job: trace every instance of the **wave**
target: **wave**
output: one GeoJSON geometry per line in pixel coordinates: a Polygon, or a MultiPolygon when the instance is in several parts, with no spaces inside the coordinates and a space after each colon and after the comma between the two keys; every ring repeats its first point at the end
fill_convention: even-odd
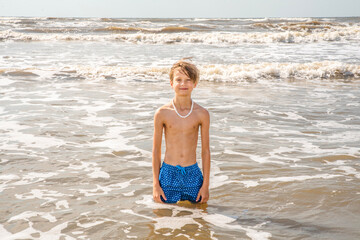
{"type": "Polygon", "coordinates": [[[77,33],[81,30],[77,28],[34,28],[32,29],[27,29],[24,31],[31,33],[77,33]]]}
{"type": "Polygon", "coordinates": [[[119,41],[131,43],[154,44],[188,43],[197,44],[196,43],[214,45],[235,45],[245,43],[261,44],[264,43],[308,43],[324,41],[345,41],[360,40],[360,27],[354,26],[346,29],[323,32],[311,32],[313,33],[295,31],[279,32],[275,33],[271,32],[240,33],[210,32],[187,32],[166,34],[164,31],[172,31],[172,29],[162,29],[160,33],[145,33],[141,32],[137,33],[121,34],[103,34],[99,35],[93,34],[67,34],[69,33],[39,34],[23,33],[11,30],[0,31],[0,41],[119,41]]]}
{"type": "Polygon", "coordinates": [[[343,63],[332,61],[326,61],[322,62],[300,63],[270,63],[248,64],[243,64],[223,65],[221,64],[209,65],[201,67],[203,78],[212,81],[218,81],[222,82],[233,81],[243,81],[263,79],[278,79],[311,80],[318,80],[327,79],[331,80],[342,79],[360,79],[360,65],[343,63]]]}
{"type": "Polygon", "coordinates": [[[201,22],[214,21],[223,22],[238,21],[242,21],[246,22],[251,21],[255,22],[272,21],[306,21],[313,18],[294,18],[296,17],[290,18],[270,18],[266,17],[264,18],[196,18],[192,20],[194,21],[201,22]]]}
{"type": "MultiPolygon", "coordinates": [[[[300,63],[270,63],[268,62],[256,64],[232,64],[228,65],[222,64],[198,65],[201,73],[201,81],[224,82],[235,82],[265,80],[276,80],[280,79],[285,80],[360,80],[360,65],[343,63],[334,61],[326,61],[322,62],[300,63]]],[[[36,76],[49,78],[49,73],[52,73],[55,78],[82,79],[128,79],[163,80],[168,78],[169,67],[138,67],[94,66],[75,65],[64,67],[60,69],[38,69],[34,68],[20,69],[0,69],[0,74],[8,76],[36,76]]]]}
{"type": "MultiPolygon", "coordinates": [[[[346,31],[349,26],[349,24],[340,23],[327,21],[313,20],[309,21],[291,22],[260,22],[252,24],[251,27],[255,29],[260,28],[269,30],[274,31],[298,31],[302,32],[304,31],[309,32],[313,32],[318,31],[316,32],[338,31],[344,30],[346,31]]],[[[354,26],[357,27],[359,31],[359,26],[354,26]]]]}
{"type": "Polygon", "coordinates": [[[193,31],[191,28],[178,26],[172,26],[166,27],[159,29],[149,29],[138,27],[123,27],[109,26],[111,27],[101,28],[95,29],[95,31],[109,32],[136,32],[155,33],[164,33],[189,32],[193,31]]]}
{"type": "Polygon", "coordinates": [[[165,32],[163,33],[170,32],[188,32],[193,31],[192,29],[185,27],[169,26],[170,27],[165,27],[160,30],[160,32],[165,32]]]}
{"type": "Polygon", "coordinates": [[[151,30],[143,28],[137,27],[122,27],[108,26],[110,27],[102,28],[95,29],[95,31],[106,32],[151,32],[151,30]]]}
{"type": "Polygon", "coordinates": [[[105,22],[127,22],[127,20],[125,19],[111,18],[100,18],[100,21],[105,22]]]}

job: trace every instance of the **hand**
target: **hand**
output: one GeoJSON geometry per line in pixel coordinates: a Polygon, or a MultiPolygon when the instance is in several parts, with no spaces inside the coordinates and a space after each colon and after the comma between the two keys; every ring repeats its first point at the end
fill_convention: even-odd
{"type": "Polygon", "coordinates": [[[167,199],[162,189],[159,185],[155,185],[157,186],[153,186],[153,197],[154,201],[159,203],[163,203],[163,202],[160,197],[161,195],[162,197],[166,202],[167,199]]]}
{"type": "Polygon", "coordinates": [[[199,191],[198,195],[196,199],[196,202],[198,202],[201,196],[201,200],[200,203],[206,203],[208,201],[209,197],[209,188],[204,186],[202,186],[199,191]]]}

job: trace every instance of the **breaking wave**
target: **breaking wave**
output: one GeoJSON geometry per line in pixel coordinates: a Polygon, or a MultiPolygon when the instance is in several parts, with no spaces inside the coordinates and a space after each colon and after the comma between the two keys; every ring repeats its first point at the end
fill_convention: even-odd
{"type": "MultiPolygon", "coordinates": [[[[235,64],[227,65],[221,64],[203,65],[199,65],[201,76],[201,80],[205,81],[224,82],[235,82],[280,79],[308,80],[337,79],[345,79],[356,80],[360,79],[360,65],[343,63],[339,62],[323,61],[325,62],[299,63],[270,63],[248,64],[235,64]]],[[[168,78],[169,67],[125,67],[103,66],[94,67],[92,66],[77,65],[64,67],[60,69],[38,69],[34,68],[20,69],[0,69],[0,74],[10,76],[28,76],[37,77],[46,76],[48,79],[50,71],[55,78],[57,76],[68,77],[72,79],[96,79],[94,80],[123,78],[130,79],[136,79],[163,80],[168,78]]]]}
{"type": "MultiPolygon", "coordinates": [[[[0,31],[0,41],[120,41],[130,43],[155,44],[188,43],[195,44],[197,43],[215,45],[233,45],[245,43],[307,43],[323,41],[343,41],[360,40],[360,27],[351,27],[346,30],[322,32],[314,32],[314,33],[294,31],[271,33],[268,32],[264,33],[260,32],[252,33],[231,33],[209,32],[205,33],[193,32],[189,32],[166,34],[165,31],[174,31],[170,28],[163,28],[161,33],[147,33],[111,34],[96,35],[88,34],[68,34],[64,33],[44,34],[38,34],[24,33],[11,30],[0,31]]],[[[128,28],[119,30],[123,31],[138,31],[134,28],[128,28]]]]}

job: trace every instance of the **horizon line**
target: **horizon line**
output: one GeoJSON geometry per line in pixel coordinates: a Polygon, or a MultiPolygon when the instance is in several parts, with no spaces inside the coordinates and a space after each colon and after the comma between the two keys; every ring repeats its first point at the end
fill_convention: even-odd
{"type": "Polygon", "coordinates": [[[278,16],[254,17],[110,17],[90,16],[60,16],[62,17],[56,16],[0,16],[0,18],[5,17],[14,17],[35,18],[112,18],[117,19],[115,18],[122,19],[246,19],[273,18],[353,18],[360,17],[360,15],[358,16],[307,16],[295,16],[289,17],[281,16],[283,17],[278,16]]]}

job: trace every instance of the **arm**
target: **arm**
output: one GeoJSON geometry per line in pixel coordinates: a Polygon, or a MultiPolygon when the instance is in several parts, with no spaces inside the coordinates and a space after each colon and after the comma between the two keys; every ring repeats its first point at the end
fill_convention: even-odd
{"type": "Polygon", "coordinates": [[[199,200],[200,196],[202,197],[201,202],[202,203],[207,202],[209,195],[210,173],[210,153],[209,138],[210,116],[207,110],[204,110],[204,113],[202,114],[201,125],[201,143],[202,149],[201,153],[202,157],[202,163],[203,175],[204,179],[203,184],[199,192],[197,199],[197,201],[199,200]]]}
{"type": "Polygon", "coordinates": [[[166,201],[165,193],[164,195],[163,191],[160,186],[159,179],[159,175],[161,163],[161,147],[163,131],[163,121],[160,110],[161,109],[157,110],[154,116],[154,132],[153,141],[152,158],[153,180],[153,197],[156,202],[162,202],[160,196],[162,196],[166,201]]]}

